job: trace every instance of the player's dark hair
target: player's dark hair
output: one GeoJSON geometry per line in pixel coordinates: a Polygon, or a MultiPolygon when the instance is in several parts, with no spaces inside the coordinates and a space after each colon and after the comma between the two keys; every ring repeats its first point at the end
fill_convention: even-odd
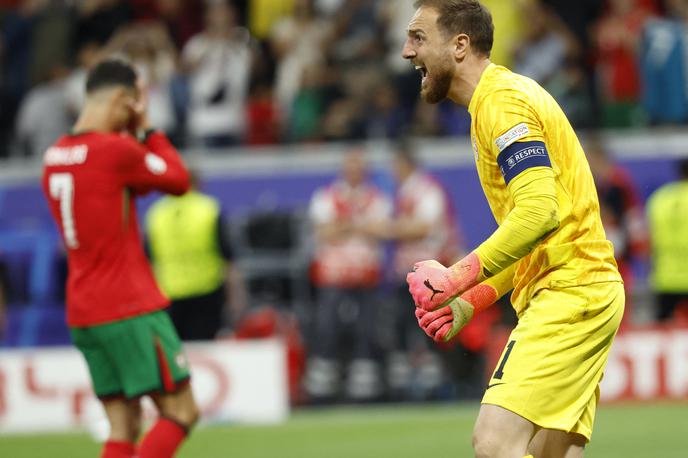
{"type": "Polygon", "coordinates": [[[131,65],[124,61],[119,59],[109,59],[100,62],[89,72],[86,84],[86,93],[90,94],[103,88],[115,86],[122,86],[132,89],[136,89],[136,84],[137,76],[135,71],[131,65]]]}
{"type": "Polygon", "coordinates": [[[418,8],[425,6],[436,9],[439,14],[437,21],[440,31],[449,36],[461,34],[469,35],[472,49],[488,57],[492,49],[494,38],[494,27],[491,14],[488,9],[477,0],[416,0],[413,7],[418,8]]]}

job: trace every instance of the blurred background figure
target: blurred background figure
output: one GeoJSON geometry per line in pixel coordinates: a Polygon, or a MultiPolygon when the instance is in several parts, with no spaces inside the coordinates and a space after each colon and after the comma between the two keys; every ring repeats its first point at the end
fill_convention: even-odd
{"type": "Polygon", "coordinates": [[[491,62],[511,68],[513,62],[514,46],[522,42],[526,23],[529,18],[522,14],[523,6],[521,1],[513,1],[505,2],[501,0],[484,0],[483,4],[488,8],[492,15],[495,29],[495,38],[491,54],[491,62]]]}
{"type": "Polygon", "coordinates": [[[169,34],[176,49],[181,49],[191,37],[199,32],[203,27],[203,16],[205,0],[128,0],[134,10],[134,14],[138,22],[146,23],[150,21],[162,23],[164,27],[169,34]]]}
{"type": "Polygon", "coordinates": [[[134,14],[131,3],[126,0],[86,0],[82,2],[77,2],[76,23],[76,40],[78,44],[94,42],[104,45],[115,33],[119,28],[128,24],[134,19],[134,14]]]}
{"type": "Polygon", "coordinates": [[[47,0],[22,0],[15,3],[16,8],[0,8],[0,157],[7,156],[12,153],[30,155],[52,137],[60,120],[51,123],[43,116],[37,114],[36,108],[60,102],[55,100],[55,93],[48,82],[60,79],[55,69],[66,65],[69,54],[71,27],[68,7],[60,2],[51,2],[47,0]],[[18,127],[15,117],[21,106],[23,109],[21,127],[23,135],[26,117],[35,116],[39,118],[35,142],[22,137],[20,148],[16,148],[9,133],[18,127]],[[40,90],[30,91],[36,85],[43,85],[40,90]],[[32,100],[22,102],[29,94],[32,100]],[[45,134],[38,129],[47,128],[45,134]]]}
{"type": "Polygon", "coordinates": [[[626,127],[636,125],[642,122],[639,104],[641,88],[641,81],[638,63],[639,45],[647,21],[651,15],[651,11],[646,2],[642,0],[611,0],[606,3],[605,11],[593,31],[593,39],[597,49],[597,59],[596,66],[603,111],[603,124],[608,127],[626,127]]]}
{"type": "Polygon", "coordinates": [[[652,263],[650,282],[656,295],[657,305],[657,320],[662,321],[674,320],[688,323],[688,165],[688,159],[682,159],[679,164],[679,180],[661,187],[651,195],[648,201],[647,211],[651,237],[652,263]]]}
{"type": "Polygon", "coordinates": [[[117,32],[108,42],[102,52],[107,55],[119,55],[129,60],[135,67],[146,89],[149,102],[149,114],[152,123],[169,134],[175,133],[176,124],[171,95],[171,84],[176,71],[177,53],[169,34],[161,22],[150,22],[121,27],[117,32]]]}
{"type": "Polygon", "coordinates": [[[340,394],[340,383],[345,380],[344,394],[347,399],[358,401],[374,399],[382,393],[382,382],[377,361],[378,292],[383,275],[383,246],[372,233],[374,227],[391,215],[391,204],[378,188],[370,183],[364,151],[357,148],[346,153],[341,170],[341,177],[328,186],[318,189],[311,199],[309,213],[315,232],[315,251],[312,268],[312,277],[316,290],[315,326],[305,384],[308,394],[315,400],[336,399],[340,394]]]}
{"type": "Polygon", "coordinates": [[[394,241],[393,276],[394,299],[390,303],[389,316],[396,316],[393,342],[389,342],[388,381],[394,397],[418,396],[425,397],[441,383],[441,368],[436,353],[428,352],[429,342],[419,330],[415,317],[411,312],[415,307],[408,291],[406,276],[416,262],[428,259],[435,259],[448,266],[461,256],[463,249],[453,207],[443,186],[433,177],[420,167],[414,151],[410,143],[403,141],[394,145],[393,172],[396,180],[395,207],[394,216],[380,234],[394,241]],[[413,387],[419,388],[420,393],[412,394],[413,387]]]}
{"type": "MultiPolygon", "coordinates": [[[[386,92],[391,93],[398,99],[394,110],[396,114],[402,121],[404,126],[408,125],[416,109],[418,97],[419,73],[406,62],[399,58],[399,52],[407,38],[407,26],[408,18],[412,16],[415,11],[411,2],[400,2],[396,0],[379,0],[379,18],[380,26],[384,31],[386,49],[385,64],[390,76],[384,81],[389,87],[386,92]]],[[[385,102],[389,95],[385,93],[377,103],[385,102]]]]}
{"type": "Polygon", "coordinates": [[[292,116],[294,101],[303,84],[308,70],[321,66],[326,60],[329,46],[333,38],[334,31],[331,22],[319,16],[315,8],[313,0],[295,0],[292,15],[283,17],[275,23],[271,31],[269,39],[272,52],[276,59],[275,90],[275,96],[282,115],[286,118],[292,116]]]}
{"type": "Polygon", "coordinates": [[[603,226],[607,237],[613,243],[615,257],[624,283],[626,294],[626,308],[622,325],[626,325],[633,322],[633,302],[635,279],[633,267],[646,260],[648,251],[649,237],[645,217],[645,213],[637,187],[628,171],[614,160],[608,152],[601,138],[593,133],[586,142],[585,149],[597,189],[603,226]]]}
{"type": "Polygon", "coordinates": [[[32,88],[22,100],[18,111],[15,129],[15,141],[20,155],[28,157],[39,158],[59,136],[71,129],[74,119],[69,112],[65,93],[68,71],[66,67],[56,66],[52,70],[48,80],[32,88]]]}
{"type": "Polygon", "coordinates": [[[251,38],[246,28],[239,26],[236,10],[230,0],[207,0],[206,5],[204,30],[190,39],[183,49],[181,59],[182,69],[188,78],[189,92],[187,129],[191,142],[209,147],[231,146],[240,143],[245,132],[244,106],[248,93],[252,62],[251,38]]]}
{"type": "Polygon", "coordinates": [[[528,19],[528,27],[518,46],[513,49],[513,71],[534,79],[546,87],[561,69],[566,59],[578,51],[573,37],[559,19],[548,7],[538,0],[523,0],[517,3],[520,9],[519,15],[528,19]]]}
{"type": "Polygon", "coordinates": [[[513,62],[510,67],[513,71],[535,79],[555,97],[570,120],[575,127],[588,127],[592,121],[592,105],[589,100],[589,89],[583,68],[583,63],[587,57],[583,55],[583,47],[575,35],[547,2],[536,0],[522,0],[515,2],[510,2],[516,10],[515,17],[520,18],[527,18],[528,26],[523,28],[522,36],[512,44],[512,54],[509,59],[513,62]]]}
{"type": "Polygon", "coordinates": [[[666,0],[666,16],[656,16],[648,21],[642,37],[639,56],[642,81],[642,103],[644,110],[652,124],[675,124],[688,122],[688,63],[686,59],[686,44],[685,37],[688,32],[688,3],[684,0],[666,0]]]}
{"type": "Polygon", "coordinates": [[[8,288],[6,267],[3,261],[2,257],[2,253],[0,253],[0,342],[3,342],[7,331],[7,304],[8,288]]]}
{"type": "Polygon", "coordinates": [[[67,110],[71,116],[75,119],[82,107],[85,99],[83,89],[85,85],[88,71],[96,65],[103,57],[103,46],[94,41],[77,44],[75,53],[74,62],[66,81],[65,86],[65,92],[64,96],[67,110]]]}
{"type": "Polygon", "coordinates": [[[245,289],[241,273],[235,264],[220,203],[214,198],[199,191],[197,175],[192,178],[192,189],[181,197],[165,196],[156,201],[146,214],[146,232],[150,256],[156,278],[162,290],[172,300],[168,310],[181,340],[213,340],[222,328],[236,322],[246,305],[245,289]]]}

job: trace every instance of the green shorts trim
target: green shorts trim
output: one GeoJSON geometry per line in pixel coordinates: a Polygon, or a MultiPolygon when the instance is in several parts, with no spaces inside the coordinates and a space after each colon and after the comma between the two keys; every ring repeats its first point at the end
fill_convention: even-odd
{"type": "Polygon", "coordinates": [[[82,353],[87,363],[96,395],[100,398],[123,396],[130,399],[154,392],[174,392],[190,378],[189,366],[179,338],[173,325],[166,312],[158,311],[123,320],[90,327],[70,328],[73,343],[82,353]]]}

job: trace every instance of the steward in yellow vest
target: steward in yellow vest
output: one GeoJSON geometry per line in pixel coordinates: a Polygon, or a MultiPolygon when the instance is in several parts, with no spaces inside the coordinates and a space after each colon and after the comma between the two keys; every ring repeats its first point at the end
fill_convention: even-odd
{"type": "Polygon", "coordinates": [[[677,305],[684,303],[688,308],[688,159],[683,159],[680,164],[680,181],[666,184],[653,193],[648,200],[647,209],[652,248],[652,260],[651,283],[657,295],[658,303],[657,319],[664,320],[671,318],[677,305]]]}
{"type": "Polygon", "coordinates": [[[234,268],[228,262],[233,257],[229,245],[224,239],[220,203],[214,198],[194,189],[180,197],[165,196],[155,202],[146,215],[146,231],[152,265],[160,288],[172,301],[169,310],[173,322],[182,340],[210,340],[214,338],[222,325],[224,307],[226,302],[225,280],[229,273],[235,273],[234,268]]]}

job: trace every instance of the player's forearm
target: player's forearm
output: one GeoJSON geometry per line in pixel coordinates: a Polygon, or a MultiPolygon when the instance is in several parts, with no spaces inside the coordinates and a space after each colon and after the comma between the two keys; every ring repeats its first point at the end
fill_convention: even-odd
{"type": "Polygon", "coordinates": [[[511,183],[511,193],[514,200],[515,206],[500,226],[475,252],[479,258],[484,276],[489,277],[495,275],[513,264],[531,252],[545,237],[559,226],[558,205],[554,173],[551,168],[542,167],[529,170],[514,178],[511,183]]]}
{"type": "Polygon", "coordinates": [[[145,141],[145,146],[152,152],[163,158],[166,163],[166,170],[159,176],[157,181],[154,186],[158,190],[175,195],[182,195],[190,189],[190,175],[179,153],[163,133],[157,131],[150,134],[145,141]]]}
{"type": "Polygon", "coordinates": [[[513,288],[513,277],[515,270],[515,265],[513,265],[498,274],[473,287],[459,296],[449,300],[446,305],[432,311],[421,308],[417,308],[415,313],[421,328],[434,340],[438,342],[446,342],[450,340],[473,318],[474,314],[480,312],[493,304],[500,298],[513,288]]]}
{"type": "Polygon", "coordinates": [[[473,287],[461,295],[461,299],[465,300],[475,307],[475,312],[481,311],[493,304],[507,293],[513,289],[513,278],[515,271],[516,265],[512,264],[511,266],[473,287]]]}
{"type": "Polygon", "coordinates": [[[416,263],[413,272],[407,276],[410,291],[417,306],[427,310],[434,310],[445,303],[448,298],[460,295],[491,277],[506,269],[531,251],[545,236],[558,227],[558,203],[556,195],[556,186],[552,169],[548,167],[539,167],[525,171],[513,179],[510,184],[510,190],[515,206],[501,225],[482,245],[455,264],[445,269],[428,261],[416,263]]]}

